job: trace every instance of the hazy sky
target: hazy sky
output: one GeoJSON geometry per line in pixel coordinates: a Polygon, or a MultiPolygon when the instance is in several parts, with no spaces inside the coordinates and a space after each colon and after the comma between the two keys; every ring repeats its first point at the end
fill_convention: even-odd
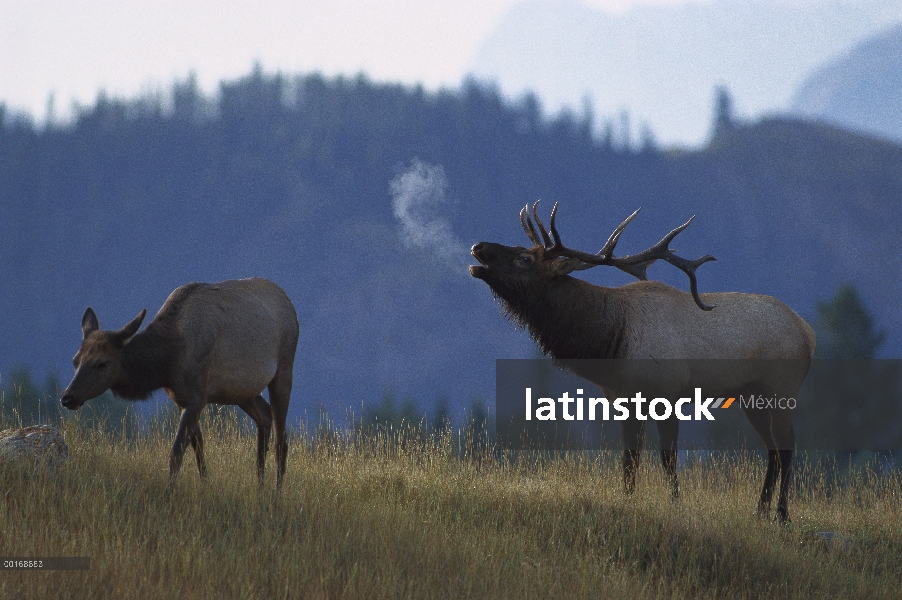
{"type": "MultiPolygon", "coordinates": [[[[39,120],[45,118],[49,96],[53,93],[56,115],[65,115],[74,100],[90,105],[101,88],[112,96],[132,96],[146,89],[168,89],[173,81],[195,71],[203,88],[210,92],[221,79],[245,75],[257,60],[269,71],[304,72],[319,70],[327,74],[367,72],[372,79],[423,83],[429,88],[459,85],[480,44],[516,0],[215,0],[0,0],[0,100],[13,110],[26,110],[39,120]]],[[[588,0],[584,3],[616,13],[637,4],[681,4],[689,0],[588,0]]]]}

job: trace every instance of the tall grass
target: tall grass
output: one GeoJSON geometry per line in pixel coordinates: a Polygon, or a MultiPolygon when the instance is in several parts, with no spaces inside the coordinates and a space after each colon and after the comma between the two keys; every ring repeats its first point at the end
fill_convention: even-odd
{"type": "Polygon", "coordinates": [[[830,597],[899,598],[902,578],[902,491],[898,473],[882,474],[866,468],[822,478],[817,472],[803,472],[791,505],[793,524],[782,526],[751,516],[763,473],[763,462],[735,456],[690,461],[681,468],[682,501],[673,504],[657,460],[646,459],[635,494],[623,494],[617,457],[607,454],[551,458],[525,453],[504,462],[472,446],[461,454],[450,432],[422,438],[388,430],[361,437],[345,434],[294,436],[289,452],[287,479],[280,495],[274,491],[273,459],[269,456],[266,486],[260,491],[255,476],[255,439],[231,413],[207,418],[204,424],[209,478],[200,482],[190,449],[173,490],[167,490],[168,453],[174,432],[174,419],[159,420],[143,433],[125,438],[103,427],[67,420],[62,424],[72,459],[53,474],[7,465],[0,467],[0,545],[5,556],[90,556],[90,571],[0,571],[1,598],[223,598],[401,598],[410,597],[539,598],[830,597]]]}

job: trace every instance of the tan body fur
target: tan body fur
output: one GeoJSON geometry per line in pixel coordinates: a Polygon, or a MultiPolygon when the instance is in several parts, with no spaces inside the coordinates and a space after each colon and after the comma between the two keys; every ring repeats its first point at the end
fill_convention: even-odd
{"type": "Polygon", "coordinates": [[[622,304],[624,316],[631,324],[633,358],[645,357],[661,359],[774,359],[811,357],[815,343],[814,332],[808,324],[784,304],[770,296],[732,292],[703,294],[702,299],[716,306],[715,310],[707,312],[698,310],[689,294],[662,283],[651,281],[640,281],[618,288],[605,288],[609,301],[622,304]]]}

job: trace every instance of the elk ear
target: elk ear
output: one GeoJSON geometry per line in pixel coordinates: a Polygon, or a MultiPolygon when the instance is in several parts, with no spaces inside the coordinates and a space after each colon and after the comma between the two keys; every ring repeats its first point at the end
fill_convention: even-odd
{"type": "Polygon", "coordinates": [[[563,276],[568,274],[577,269],[582,263],[579,259],[562,257],[552,260],[551,267],[556,276],[563,276]]]}
{"type": "Polygon", "coordinates": [[[118,331],[113,334],[113,340],[115,344],[121,347],[128,343],[132,337],[136,334],[146,314],[146,309],[142,309],[138,316],[118,331]]]}
{"type": "Polygon", "coordinates": [[[88,307],[83,315],[81,327],[83,331],[83,339],[87,338],[89,334],[99,329],[99,323],[95,313],[91,307],[88,307]]]}

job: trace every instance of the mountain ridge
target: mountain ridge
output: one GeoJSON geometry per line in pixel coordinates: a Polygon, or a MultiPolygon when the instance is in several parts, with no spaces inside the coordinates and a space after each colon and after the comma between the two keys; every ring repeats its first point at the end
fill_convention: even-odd
{"type": "Polygon", "coordinates": [[[846,128],[872,135],[881,136],[898,142],[902,141],[902,23],[889,28],[859,43],[841,55],[825,63],[809,75],[797,88],[789,109],[790,113],[806,118],[824,120],[846,128]]]}
{"type": "Polygon", "coordinates": [[[472,60],[472,73],[478,78],[495,81],[510,98],[532,89],[553,112],[566,105],[578,111],[587,96],[598,115],[616,120],[621,112],[629,111],[635,130],[647,126],[666,144],[699,145],[706,139],[711,93],[716,86],[727,86],[737,99],[742,113],[754,116],[785,109],[797,84],[822,62],[892,22],[902,22],[902,4],[876,1],[853,4],[844,2],[778,3],[750,0],[636,7],[614,16],[572,0],[542,2],[529,0],[514,4],[472,60]]]}

